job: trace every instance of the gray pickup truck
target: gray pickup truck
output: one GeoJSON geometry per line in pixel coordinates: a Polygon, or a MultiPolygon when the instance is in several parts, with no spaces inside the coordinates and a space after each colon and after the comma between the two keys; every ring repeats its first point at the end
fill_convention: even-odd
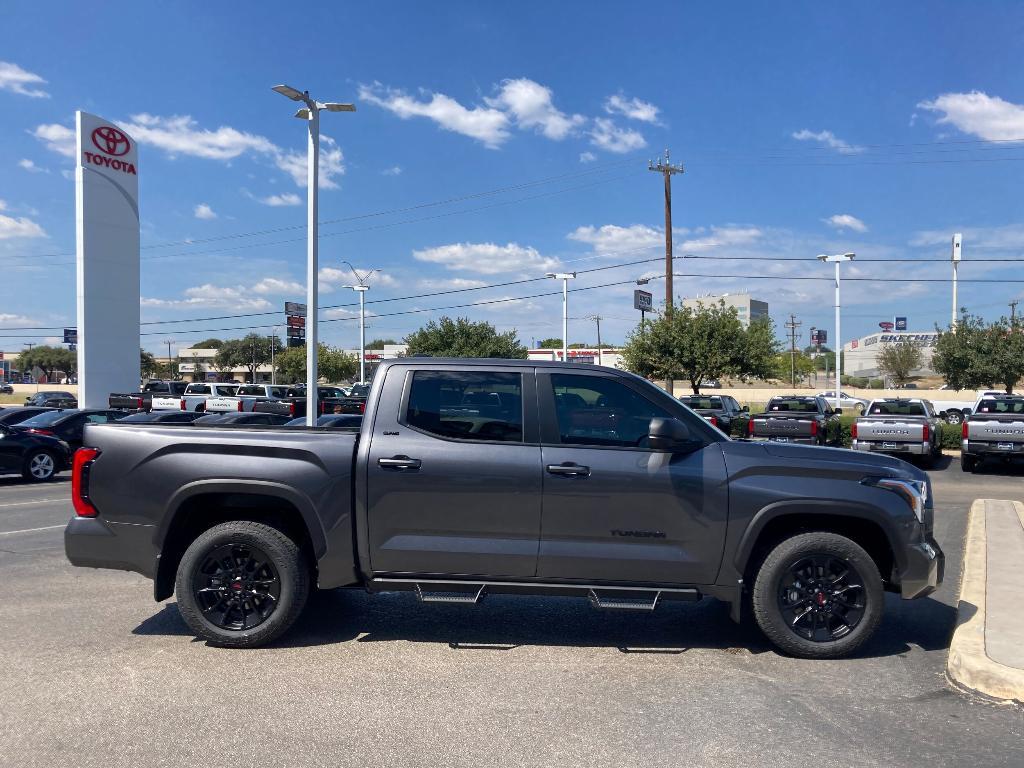
{"type": "Polygon", "coordinates": [[[195,635],[221,646],[250,647],[272,642],[294,623],[312,587],[411,591],[424,603],[474,604],[497,592],[583,596],[597,608],[648,611],[667,601],[715,598],[728,602],[737,621],[748,607],[765,635],[786,653],[815,659],[849,655],[872,635],[880,622],[886,589],[911,599],[931,593],[942,580],[945,559],[933,536],[933,505],[928,475],[894,458],[840,450],[734,441],[662,390],[642,378],[614,369],[552,362],[410,358],[383,362],[375,375],[360,431],[290,427],[210,427],[146,424],[90,427],[74,460],[72,496],[76,512],[65,531],[65,553],[74,565],[136,571],[153,580],[157,601],[177,593],[177,607],[195,635]]]}
{"type": "Polygon", "coordinates": [[[1024,459],[1024,395],[998,395],[994,396],[984,396],[978,401],[974,410],[962,424],[962,442],[961,466],[964,472],[974,472],[984,459],[995,459],[1005,461],[1024,459]]]}
{"type": "Polygon", "coordinates": [[[917,457],[928,467],[941,455],[941,438],[942,420],[934,411],[930,403],[924,399],[884,398],[871,401],[864,415],[857,418],[851,426],[851,448],[860,451],[872,451],[917,457]]]}

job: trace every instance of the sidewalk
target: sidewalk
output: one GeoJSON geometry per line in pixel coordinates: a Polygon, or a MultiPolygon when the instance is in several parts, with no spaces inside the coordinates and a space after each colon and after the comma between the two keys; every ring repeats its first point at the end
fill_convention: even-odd
{"type": "Polygon", "coordinates": [[[980,499],[972,505],[968,529],[957,624],[953,637],[947,664],[947,674],[955,684],[994,698],[1024,702],[1024,587],[1024,502],[980,499]]]}

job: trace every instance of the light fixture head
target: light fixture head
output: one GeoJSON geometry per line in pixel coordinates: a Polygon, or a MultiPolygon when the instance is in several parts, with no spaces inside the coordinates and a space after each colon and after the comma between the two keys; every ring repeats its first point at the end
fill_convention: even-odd
{"type": "Polygon", "coordinates": [[[323,108],[331,112],[355,112],[356,108],[354,104],[348,103],[339,103],[329,102],[322,105],[323,108]]]}
{"type": "Polygon", "coordinates": [[[301,108],[295,113],[294,117],[301,119],[308,120],[310,119],[310,110],[307,108],[301,108]]]}
{"type": "Polygon", "coordinates": [[[274,87],[271,89],[286,97],[295,101],[302,101],[304,97],[303,93],[290,86],[281,84],[274,87]]]}

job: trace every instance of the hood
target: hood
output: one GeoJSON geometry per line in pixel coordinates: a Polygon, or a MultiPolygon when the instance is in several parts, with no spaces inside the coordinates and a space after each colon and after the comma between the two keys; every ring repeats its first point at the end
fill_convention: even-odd
{"type": "Polygon", "coordinates": [[[882,454],[855,451],[843,448],[834,448],[770,442],[732,440],[722,448],[727,452],[735,452],[742,455],[749,461],[755,461],[759,450],[761,456],[770,463],[797,466],[815,464],[820,468],[823,463],[833,463],[847,472],[861,473],[865,476],[880,476],[897,477],[928,482],[928,475],[916,467],[898,458],[882,454]]]}

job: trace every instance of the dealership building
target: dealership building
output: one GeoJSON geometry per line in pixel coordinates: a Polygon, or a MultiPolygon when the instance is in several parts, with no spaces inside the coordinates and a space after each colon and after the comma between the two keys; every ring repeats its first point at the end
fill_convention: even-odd
{"type": "Polygon", "coordinates": [[[916,376],[927,376],[935,373],[932,367],[932,355],[939,336],[938,332],[879,332],[843,344],[844,366],[844,373],[850,376],[876,378],[881,376],[878,366],[878,355],[886,345],[896,343],[910,343],[920,347],[922,354],[921,366],[911,373],[916,376]]]}
{"type": "Polygon", "coordinates": [[[707,307],[718,305],[721,301],[726,308],[735,308],[739,319],[744,328],[748,328],[751,322],[769,316],[769,306],[767,302],[755,299],[746,293],[740,293],[732,294],[727,293],[720,295],[709,295],[683,299],[683,306],[695,310],[701,306],[707,307]]]}

